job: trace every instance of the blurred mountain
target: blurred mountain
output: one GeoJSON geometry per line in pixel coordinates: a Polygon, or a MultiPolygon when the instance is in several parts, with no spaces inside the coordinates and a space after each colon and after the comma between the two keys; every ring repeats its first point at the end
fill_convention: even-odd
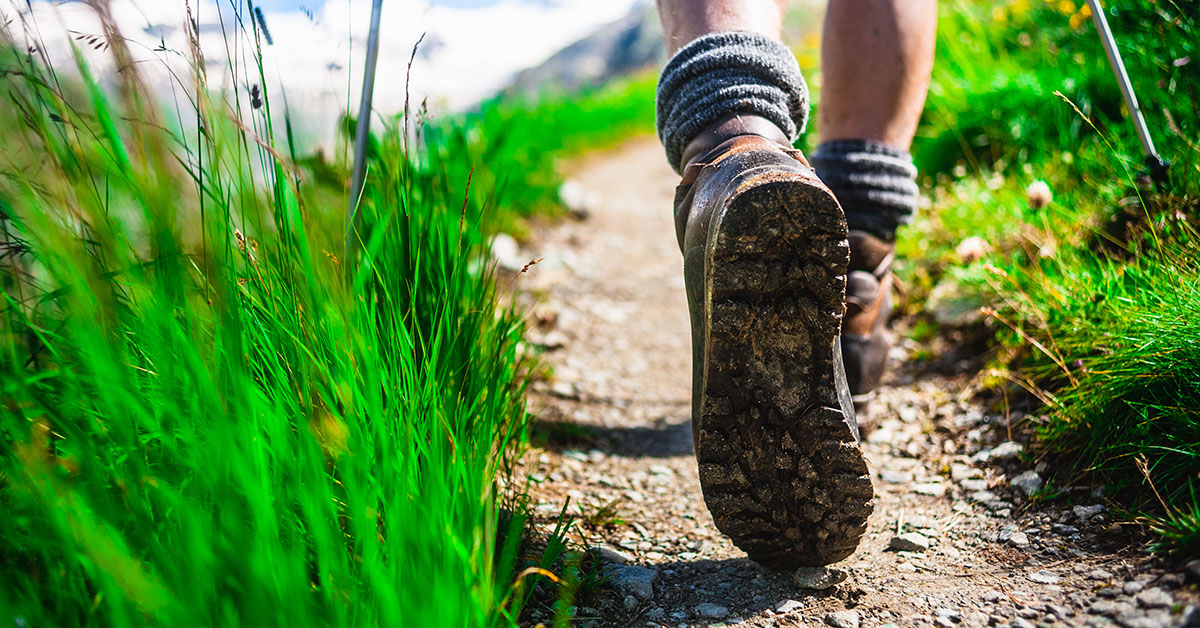
{"type": "Polygon", "coordinates": [[[518,72],[504,93],[533,94],[549,86],[570,90],[589,85],[594,85],[650,67],[665,64],[666,58],[663,34],[652,2],[638,5],[626,17],[602,27],[590,35],[562,49],[537,66],[518,72]]]}

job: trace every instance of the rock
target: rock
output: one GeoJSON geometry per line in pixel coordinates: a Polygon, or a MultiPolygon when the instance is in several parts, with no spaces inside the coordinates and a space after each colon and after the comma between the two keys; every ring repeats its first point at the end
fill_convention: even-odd
{"type": "Polygon", "coordinates": [[[902,484],[907,484],[913,480],[913,475],[909,472],[903,472],[886,469],[884,469],[879,472],[879,476],[885,483],[897,485],[902,484]]]}
{"type": "Polygon", "coordinates": [[[1107,570],[1097,569],[1092,571],[1088,574],[1087,578],[1091,580],[1102,581],[1109,581],[1113,579],[1113,574],[1107,570]]]}
{"type": "Polygon", "coordinates": [[[1078,533],[1079,531],[1077,527],[1069,525],[1056,523],[1051,525],[1051,531],[1052,533],[1064,536],[1069,536],[1078,533]]]}
{"type": "Polygon", "coordinates": [[[1003,461],[1012,459],[1017,457],[1024,451],[1024,447],[1018,443],[1010,441],[1006,441],[993,448],[990,453],[989,459],[995,461],[1003,461]]]}
{"type": "Polygon", "coordinates": [[[1170,607],[1174,601],[1171,595],[1156,587],[1147,589],[1136,595],[1136,599],[1139,605],[1145,608],[1163,608],[1170,607]]]}
{"type": "Polygon", "coordinates": [[[935,617],[948,620],[954,623],[958,623],[962,621],[962,614],[958,611],[947,608],[939,608],[934,611],[935,617]]]}
{"type": "Polygon", "coordinates": [[[998,501],[998,496],[990,491],[982,490],[973,493],[969,496],[971,500],[983,503],[989,503],[998,501]]]}
{"type": "Polygon", "coordinates": [[[1043,478],[1035,471],[1031,470],[1022,473],[1012,479],[1010,483],[1013,487],[1018,489],[1028,497],[1041,490],[1044,484],[1043,478]]]}
{"type": "Polygon", "coordinates": [[[1042,570],[1030,574],[1026,577],[1031,581],[1041,584],[1054,584],[1060,581],[1061,577],[1053,572],[1042,570]]]}
{"type": "Polygon", "coordinates": [[[951,464],[950,478],[956,482],[960,482],[978,477],[983,473],[978,469],[969,465],[958,463],[951,464]]]}
{"type": "Polygon", "coordinates": [[[670,467],[665,465],[653,465],[648,468],[650,473],[656,476],[669,476],[674,474],[674,470],[670,467]]]}
{"type": "Polygon", "coordinates": [[[960,485],[965,491],[978,492],[986,492],[988,487],[988,483],[987,479],[976,478],[961,480],[960,485]]]}
{"type": "Polygon", "coordinates": [[[578,397],[578,393],[575,385],[569,382],[558,380],[553,383],[550,390],[551,394],[558,397],[566,399],[574,399],[578,397]]]}
{"type": "Polygon", "coordinates": [[[637,608],[639,604],[638,600],[635,596],[631,595],[626,595],[623,601],[623,605],[626,610],[631,611],[637,608]]]}
{"type": "Polygon", "coordinates": [[[930,540],[923,535],[915,532],[910,532],[895,536],[889,541],[889,549],[900,551],[917,552],[922,552],[928,549],[930,545],[930,540]]]}
{"type": "Polygon", "coordinates": [[[564,332],[557,330],[553,330],[544,334],[532,334],[527,339],[531,344],[539,346],[547,350],[554,350],[562,348],[568,344],[569,340],[564,332]]]}
{"type": "Polygon", "coordinates": [[[1200,559],[1189,561],[1183,568],[1189,579],[1194,582],[1200,582],[1200,559]]]}
{"type": "Polygon", "coordinates": [[[1107,509],[1101,504],[1094,504],[1096,505],[1084,506],[1075,506],[1072,510],[1076,517],[1081,520],[1085,521],[1105,511],[1107,509]]]}
{"type": "Polygon", "coordinates": [[[791,599],[786,599],[777,604],[774,609],[776,613],[785,614],[800,610],[804,608],[804,604],[799,601],[791,599]]]}
{"type": "Polygon", "coordinates": [[[594,557],[607,564],[625,565],[633,562],[635,557],[609,544],[600,544],[589,548],[589,551],[594,557]]]}
{"type": "Polygon", "coordinates": [[[824,619],[827,624],[836,628],[860,628],[860,619],[857,611],[848,610],[828,613],[824,619]]]}
{"type": "Polygon", "coordinates": [[[1135,595],[1145,589],[1145,583],[1137,581],[1130,581],[1122,584],[1122,590],[1124,594],[1130,596],[1135,595]]]}
{"type": "Polygon", "coordinates": [[[1047,603],[1045,607],[1046,612],[1055,616],[1060,620],[1064,621],[1073,614],[1073,611],[1064,606],[1047,603]]]}
{"type": "Polygon", "coordinates": [[[524,98],[535,97],[550,87],[572,93],[590,85],[602,85],[617,77],[624,76],[648,67],[661,67],[666,61],[663,30],[652,6],[639,2],[625,17],[602,27],[553,54],[539,65],[522,70],[514,76],[503,93],[524,98]]]}
{"type": "Polygon", "coordinates": [[[698,616],[709,619],[723,619],[729,615],[729,611],[726,607],[711,603],[706,602],[696,606],[694,610],[698,616]]]}
{"type": "Polygon", "coordinates": [[[520,248],[515,238],[508,234],[498,233],[492,238],[491,249],[492,258],[503,268],[509,271],[520,271],[529,260],[521,255],[520,248]]]}
{"type": "Polygon", "coordinates": [[[1162,628],[1170,625],[1171,621],[1171,615],[1169,611],[1158,609],[1142,612],[1134,610],[1128,610],[1117,615],[1116,622],[1126,628],[1162,628]]]}
{"type": "Polygon", "coordinates": [[[806,589],[821,590],[826,590],[844,581],[847,576],[846,572],[840,570],[823,567],[803,567],[797,569],[793,575],[793,580],[798,587],[806,589]]]}
{"type": "Polygon", "coordinates": [[[917,483],[912,486],[912,490],[919,494],[935,497],[940,497],[944,496],[946,489],[945,484],[938,482],[930,482],[928,483],[917,483]]]}
{"type": "Polygon", "coordinates": [[[654,584],[658,577],[658,571],[653,569],[639,566],[615,566],[608,570],[609,579],[617,589],[624,593],[631,594],[644,601],[651,601],[654,597],[654,584]]]}
{"type": "Polygon", "coordinates": [[[1034,624],[1023,618],[1018,617],[1013,619],[1008,625],[1012,628],[1036,628],[1034,624]]]}
{"type": "Polygon", "coordinates": [[[1088,612],[1092,614],[1099,614],[1112,617],[1134,610],[1134,604],[1121,600],[1098,600],[1088,612]]]}
{"type": "Polygon", "coordinates": [[[1028,546],[1030,542],[1026,533],[1018,531],[1012,534],[1008,541],[1008,543],[1016,547],[1023,547],[1028,546]]]}
{"type": "Polygon", "coordinates": [[[575,219],[586,220],[590,215],[594,202],[584,187],[574,180],[567,180],[560,186],[558,192],[559,200],[575,219]]]}
{"type": "Polygon", "coordinates": [[[660,622],[666,619],[666,611],[660,607],[656,607],[649,610],[645,613],[645,616],[648,620],[660,622]]]}

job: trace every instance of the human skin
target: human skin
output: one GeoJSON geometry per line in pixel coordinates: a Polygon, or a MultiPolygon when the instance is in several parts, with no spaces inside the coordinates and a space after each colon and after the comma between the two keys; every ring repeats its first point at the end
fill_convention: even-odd
{"type": "MultiPolygon", "coordinates": [[[[937,0],[830,0],[825,19],[821,49],[822,83],[818,125],[820,140],[861,139],[877,141],[907,150],[911,144],[925,101],[933,62],[937,15],[937,0]]],[[[656,0],[670,55],[697,38],[708,33],[733,30],[754,32],[780,39],[787,0],[656,0]]]]}

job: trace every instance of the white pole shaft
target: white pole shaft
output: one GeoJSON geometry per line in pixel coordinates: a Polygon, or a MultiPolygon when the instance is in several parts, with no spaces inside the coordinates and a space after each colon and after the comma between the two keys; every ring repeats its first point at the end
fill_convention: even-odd
{"type": "Polygon", "coordinates": [[[1088,0],[1094,22],[1098,30],[1113,72],[1120,87],[1127,107],[1132,118],[1144,151],[1147,157],[1153,159],[1158,159],[1158,155],[1118,49],[1115,40],[1108,23],[1100,0],[1088,0]]]}

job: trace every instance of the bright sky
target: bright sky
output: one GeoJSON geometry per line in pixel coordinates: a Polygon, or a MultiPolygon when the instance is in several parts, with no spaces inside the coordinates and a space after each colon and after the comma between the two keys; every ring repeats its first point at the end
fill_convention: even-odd
{"type": "MultiPolygon", "coordinates": [[[[392,0],[384,3],[378,77],[375,92],[375,109],[383,114],[402,110],[406,92],[404,74],[414,44],[424,32],[426,36],[413,70],[410,91],[414,104],[428,97],[432,112],[468,108],[505,85],[514,72],[540,63],[552,53],[628,13],[640,0],[392,0]]],[[[310,135],[327,135],[340,112],[357,105],[372,0],[257,0],[264,10],[275,45],[265,49],[268,94],[285,91],[295,117],[310,135]]],[[[185,0],[112,0],[113,12],[124,35],[140,44],[131,48],[147,75],[157,72],[164,91],[171,87],[166,66],[181,63],[186,56],[172,52],[188,50],[183,29],[185,0]],[[162,35],[170,53],[155,52],[162,35]]],[[[40,33],[53,60],[70,63],[70,41],[67,32],[100,33],[90,10],[81,2],[53,3],[41,0],[32,4],[40,33]]],[[[190,0],[199,17],[210,84],[232,87],[226,70],[226,48],[220,31],[218,5],[228,24],[232,0],[190,0]]],[[[0,0],[0,17],[27,11],[25,0],[0,0]]],[[[91,52],[93,69],[112,72],[110,58],[91,52]]]]}

